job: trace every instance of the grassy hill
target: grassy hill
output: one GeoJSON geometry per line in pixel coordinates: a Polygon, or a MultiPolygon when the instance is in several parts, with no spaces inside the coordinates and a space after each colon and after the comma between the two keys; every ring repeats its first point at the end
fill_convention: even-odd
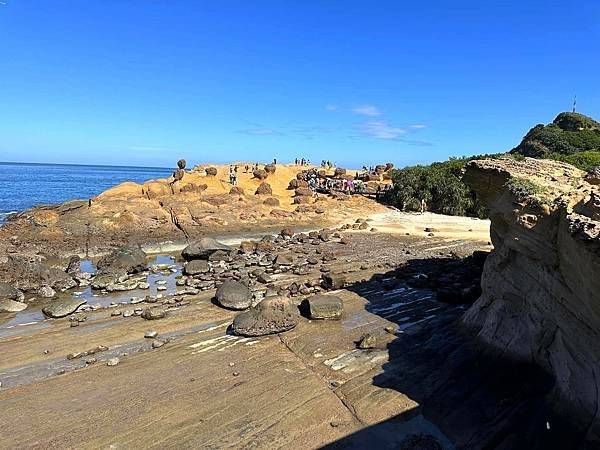
{"type": "Polygon", "coordinates": [[[563,112],[556,117],[553,122],[547,125],[538,124],[529,131],[518,146],[511,150],[511,153],[531,157],[557,159],[556,155],[573,155],[580,152],[591,152],[600,151],[600,123],[589,117],[582,114],[570,112],[563,112]]]}

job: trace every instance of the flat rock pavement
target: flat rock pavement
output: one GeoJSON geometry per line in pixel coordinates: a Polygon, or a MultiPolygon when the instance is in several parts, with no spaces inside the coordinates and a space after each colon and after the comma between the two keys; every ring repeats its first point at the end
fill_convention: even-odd
{"type": "Polygon", "coordinates": [[[421,414],[421,405],[404,392],[374,381],[397,376],[384,369],[390,364],[389,345],[399,336],[434,325],[439,311],[457,318],[462,307],[438,303],[427,289],[413,289],[402,283],[383,289],[384,280],[362,282],[373,274],[373,270],[352,272],[349,287],[332,292],[343,300],[344,313],[340,321],[302,320],[295,329],[283,334],[252,338],[234,336],[227,330],[237,312],[225,310],[210,301],[215,291],[192,297],[190,305],[169,310],[165,318],[149,322],[137,317],[112,317],[105,311],[88,313],[89,319],[72,329],[67,318],[54,320],[26,334],[1,338],[0,383],[0,448],[314,448],[325,446],[359,447],[368,442],[397,446],[408,436],[423,433],[434,437],[443,448],[453,448],[448,439],[421,414]],[[379,332],[375,348],[357,349],[357,342],[369,332],[379,332]],[[98,346],[108,347],[94,355],[66,357],[98,346]],[[143,338],[150,327],[158,333],[154,339],[143,338]],[[376,425],[379,438],[363,433],[376,425]],[[152,344],[161,338],[165,345],[152,344]],[[116,365],[106,365],[110,358],[116,365]]]}

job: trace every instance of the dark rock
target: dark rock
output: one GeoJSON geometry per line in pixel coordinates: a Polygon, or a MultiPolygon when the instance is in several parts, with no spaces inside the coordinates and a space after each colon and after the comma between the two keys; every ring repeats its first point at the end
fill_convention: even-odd
{"type": "Polygon", "coordinates": [[[232,326],[232,330],[234,334],[244,336],[259,336],[279,333],[291,330],[298,324],[299,316],[297,309],[288,298],[281,296],[271,296],[264,299],[257,305],[248,311],[241,313],[234,320],[232,326]]]}
{"type": "Polygon", "coordinates": [[[274,164],[267,164],[266,166],[265,164],[264,170],[269,174],[274,174],[276,171],[276,165],[274,164]]]}
{"type": "Polygon", "coordinates": [[[255,192],[255,195],[272,195],[272,190],[271,186],[267,183],[266,182],[262,182],[258,187],[255,192]]]}
{"type": "Polygon", "coordinates": [[[254,178],[261,180],[263,180],[267,178],[268,176],[268,172],[262,169],[257,169],[253,171],[253,174],[254,178]]]}
{"type": "Polygon", "coordinates": [[[206,237],[191,243],[182,251],[182,257],[188,261],[198,259],[208,259],[210,255],[219,250],[225,251],[229,251],[230,249],[227,245],[223,244],[212,238],[206,237]]]}
{"type": "Polygon", "coordinates": [[[313,192],[312,189],[305,187],[299,187],[295,189],[295,196],[308,196],[312,197],[313,196],[313,192]]]}
{"type": "Polygon", "coordinates": [[[101,273],[97,273],[93,279],[91,284],[91,288],[95,290],[100,290],[105,289],[109,286],[113,285],[119,282],[119,280],[123,280],[127,278],[127,274],[124,269],[120,269],[113,272],[101,273]]]}
{"type": "Polygon", "coordinates": [[[223,250],[218,250],[214,252],[208,257],[209,262],[210,261],[224,261],[228,259],[229,257],[229,253],[223,250]]]}
{"type": "Polygon", "coordinates": [[[216,176],[218,172],[217,168],[213,167],[209,167],[205,169],[206,174],[209,176],[216,176]]]}
{"type": "Polygon", "coordinates": [[[227,280],[217,288],[216,295],[215,297],[218,304],[225,308],[235,310],[243,310],[249,308],[252,303],[252,293],[246,285],[237,281],[227,280]]]}
{"type": "Polygon", "coordinates": [[[0,299],[7,299],[14,300],[18,301],[23,299],[23,294],[17,289],[7,283],[0,282],[0,299]]]}
{"type": "Polygon", "coordinates": [[[184,274],[189,275],[196,275],[210,272],[210,266],[208,262],[204,260],[194,260],[187,262],[184,266],[183,270],[184,274]]]}
{"type": "Polygon", "coordinates": [[[334,290],[343,288],[347,281],[345,276],[341,274],[331,273],[322,273],[323,286],[327,289],[334,290]]]}
{"type": "Polygon", "coordinates": [[[70,257],[69,262],[66,269],[66,273],[70,275],[75,275],[79,273],[81,269],[80,268],[81,259],[78,255],[74,255],[70,257]]]}
{"type": "Polygon", "coordinates": [[[137,247],[122,247],[113,251],[109,254],[101,258],[96,265],[99,271],[104,272],[111,272],[120,270],[124,270],[128,273],[133,273],[140,272],[146,269],[147,263],[147,256],[144,251],[137,247]]]}

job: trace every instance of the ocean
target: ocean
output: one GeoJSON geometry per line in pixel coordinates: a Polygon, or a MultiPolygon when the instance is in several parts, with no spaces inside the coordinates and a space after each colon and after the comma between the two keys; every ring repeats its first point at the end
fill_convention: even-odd
{"type": "Polygon", "coordinates": [[[37,205],[59,203],[73,199],[86,199],[92,197],[113,186],[125,181],[143,182],[150,179],[168,177],[175,169],[140,167],[106,166],[50,164],[16,163],[6,163],[0,162],[0,224],[8,214],[24,210],[37,205]]]}

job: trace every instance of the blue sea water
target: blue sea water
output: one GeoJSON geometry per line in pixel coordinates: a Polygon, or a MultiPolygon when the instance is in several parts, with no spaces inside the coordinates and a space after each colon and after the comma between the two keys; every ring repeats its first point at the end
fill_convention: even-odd
{"type": "Polygon", "coordinates": [[[58,203],[73,199],[86,199],[92,197],[113,186],[125,181],[143,182],[149,179],[168,177],[174,169],[162,168],[78,165],[16,163],[0,163],[0,223],[4,220],[7,214],[24,210],[37,205],[58,203]]]}

